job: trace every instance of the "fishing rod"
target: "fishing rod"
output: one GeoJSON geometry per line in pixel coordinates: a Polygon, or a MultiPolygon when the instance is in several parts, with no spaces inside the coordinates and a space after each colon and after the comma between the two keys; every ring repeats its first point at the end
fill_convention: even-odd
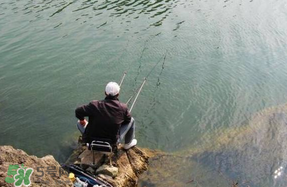
{"type": "Polygon", "coordinates": [[[141,91],[143,87],[147,80],[145,77],[144,80],[139,89],[139,91],[138,91],[136,96],[129,111],[130,112],[131,112],[134,106],[141,91]]]}
{"type": "Polygon", "coordinates": [[[127,72],[125,71],[121,79],[119,86],[121,87],[122,84],[126,76],[127,72]]]}
{"type": "Polygon", "coordinates": [[[127,106],[132,99],[134,95],[132,95],[128,100],[128,101],[126,102],[127,106]]]}

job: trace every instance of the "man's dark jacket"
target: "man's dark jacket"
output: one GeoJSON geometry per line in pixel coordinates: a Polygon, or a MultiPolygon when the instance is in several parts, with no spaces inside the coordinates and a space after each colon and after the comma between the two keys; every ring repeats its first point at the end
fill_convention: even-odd
{"type": "Polygon", "coordinates": [[[116,97],[107,96],[105,99],[100,101],[96,100],[91,102],[87,105],[79,106],[75,111],[76,116],[79,120],[83,120],[85,116],[89,117],[89,123],[86,128],[83,137],[84,142],[91,142],[92,138],[99,138],[110,139],[112,143],[116,143],[118,137],[120,126],[123,124],[128,124],[131,120],[131,116],[128,109],[126,104],[120,103],[116,97]]]}

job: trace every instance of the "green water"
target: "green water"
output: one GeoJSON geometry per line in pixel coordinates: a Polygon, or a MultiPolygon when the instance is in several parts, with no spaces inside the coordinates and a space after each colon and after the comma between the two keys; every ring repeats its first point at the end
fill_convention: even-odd
{"type": "Polygon", "coordinates": [[[221,1],[141,0],[137,1],[117,0],[113,1],[107,0],[45,0],[37,1],[1,0],[0,8],[0,145],[8,144],[38,156],[52,154],[60,161],[64,161],[71,152],[76,141],[74,137],[77,132],[75,125],[74,109],[79,105],[94,99],[102,99],[105,85],[110,81],[119,81],[124,71],[128,73],[122,89],[120,100],[126,101],[158,61],[159,63],[150,75],[146,84],[133,111],[137,124],[136,135],[140,146],[159,149],[169,152],[178,151],[198,146],[198,141],[207,142],[205,134],[218,132],[231,127],[237,128],[246,123],[254,113],[270,106],[275,106],[287,102],[287,65],[286,61],[287,51],[287,2],[274,0],[256,1],[229,0],[221,1]]]}

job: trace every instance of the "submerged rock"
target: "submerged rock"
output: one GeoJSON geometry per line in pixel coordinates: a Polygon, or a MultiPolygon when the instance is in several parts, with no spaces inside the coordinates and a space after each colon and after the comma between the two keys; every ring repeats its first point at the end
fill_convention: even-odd
{"type": "Polygon", "coordinates": [[[192,158],[188,156],[184,156],[171,153],[171,154],[166,153],[162,152],[156,152],[152,158],[150,158],[148,171],[144,173],[140,176],[139,187],[168,187],[166,186],[175,187],[188,187],[201,186],[206,187],[211,186],[230,187],[231,185],[223,176],[213,171],[209,171],[210,169],[204,167],[199,163],[192,158]]]}
{"type": "Polygon", "coordinates": [[[238,180],[240,186],[286,186],[287,180],[285,170],[287,163],[287,105],[281,105],[283,106],[269,108],[257,113],[249,120],[248,124],[237,128],[227,130],[223,133],[214,137],[210,137],[211,144],[209,146],[205,146],[204,151],[193,154],[193,158],[197,160],[204,166],[208,166],[221,173],[231,180],[238,180]],[[280,173],[276,172],[280,167],[280,173]]]}
{"type": "MultiPolygon", "coordinates": [[[[59,163],[55,160],[53,156],[49,155],[42,158],[39,158],[35,156],[31,156],[19,149],[15,149],[11,146],[0,146],[0,187],[11,187],[15,184],[6,182],[13,182],[13,176],[18,175],[22,177],[21,172],[17,173],[17,169],[11,167],[19,167],[19,168],[23,166],[23,169],[34,169],[30,176],[31,187],[52,187],[50,186],[65,187],[72,186],[72,184],[68,178],[67,174],[61,167],[59,163]]],[[[24,178],[24,173],[22,173],[22,174],[24,178]]]]}
{"type": "Polygon", "coordinates": [[[203,137],[200,146],[174,153],[167,154],[158,152],[154,157],[150,159],[149,170],[141,176],[140,187],[155,187],[174,186],[178,187],[199,186],[216,186],[229,187],[233,186],[248,187],[274,186],[285,187],[287,182],[287,104],[282,106],[269,108],[255,114],[252,117],[247,123],[235,128],[227,128],[219,133],[209,134],[203,137]]]}

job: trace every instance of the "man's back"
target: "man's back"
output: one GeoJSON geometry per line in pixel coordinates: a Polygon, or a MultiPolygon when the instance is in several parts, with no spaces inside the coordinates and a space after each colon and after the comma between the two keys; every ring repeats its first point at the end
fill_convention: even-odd
{"type": "Polygon", "coordinates": [[[87,126],[83,137],[85,142],[90,142],[92,138],[106,138],[112,140],[112,143],[116,143],[118,132],[119,134],[119,129],[122,124],[128,124],[131,120],[131,116],[126,105],[122,103],[120,103],[117,97],[107,96],[105,100],[99,101],[93,101],[86,105],[77,108],[75,112],[78,119],[83,120],[85,116],[89,116],[89,123],[87,126]]]}

